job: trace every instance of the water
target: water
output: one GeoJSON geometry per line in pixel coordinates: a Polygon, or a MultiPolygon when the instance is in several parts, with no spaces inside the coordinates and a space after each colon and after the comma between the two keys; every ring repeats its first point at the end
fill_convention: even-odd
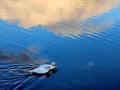
{"type": "Polygon", "coordinates": [[[11,0],[11,2],[3,1],[0,7],[0,19],[1,17],[0,24],[0,90],[34,90],[32,89],[39,90],[72,90],[120,90],[120,58],[120,14],[119,9],[120,9],[118,0],[107,0],[103,1],[97,0],[92,0],[91,2],[79,0],[75,0],[74,2],[70,0],[62,1],[64,0],[58,1],[58,2],[54,0],[50,1],[46,5],[44,1],[40,1],[36,0],[36,4],[32,2],[34,1],[30,0],[28,5],[28,1],[22,2],[16,2],[11,0]],[[57,72],[53,73],[49,76],[44,75],[42,76],[35,76],[28,73],[27,71],[32,69],[43,63],[49,63],[53,61],[55,61],[58,65],[57,72]],[[16,5],[10,5],[10,3],[23,4],[25,10],[28,10],[28,6],[32,5],[33,9],[29,8],[30,10],[26,13],[21,6],[17,8],[16,5]],[[39,8],[37,4],[40,2],[45,4],[39,8]],[[8,4],[9,9],[4,6],[5,3],[8,4]],[[51,5],[53,2],[55,6],[51,7],[51,5]],[[19,17],[18,12],[23,14],[21,15],[19,17]],[[43,8],[43,11],[37,9],[43,8]],[[10,13],[12,9],[15,12],[10,13]],[[47,8],[48,5],[52,8],[47,8]],[[25,17],[27,13],[29,16],[25,17]]]}

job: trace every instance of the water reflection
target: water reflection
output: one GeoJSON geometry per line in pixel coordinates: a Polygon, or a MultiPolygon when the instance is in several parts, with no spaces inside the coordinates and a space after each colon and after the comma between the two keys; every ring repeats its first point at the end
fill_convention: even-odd
{"type": "MultiPolygon", "coordinates": [[[[101,25],[95,26],[95,29],[94,27],[94,25],[90,26],[83,25],[80,23],[93,16],[94,16],[107,12],[117,5],[119,2],[119,0],[80,0],[62,0],[58,1],[54,0],[46,0],[48,1],[40,0],[17,0],[19,1],[13,0],[5,0],[0,2],[0,18],[4,20],[11,21],[16,21],[20,24],[19,25],[24,27],[27,28],[38,25],[42,25],[52,30],[53,32],[65,35],[74,34],[79,34],[84,31],[84,26],[87,26],[85,27],[89,28],[93,27],[94,28],[88,30],[91,31],[95,31],[97,30],[96,27],[101,29],[102,28],[103,28],[104,23],[101,25]]],[[[107,22],[106,20],[105,22],[107,22]]],[[[90,21],[89,23],[91,23],[90,21]]]]}
{"type": "Polygon", "coordinates": [[[36,50],[37,48],[35,46],[31,45],[29,45],[26,49],[20,52],[21,51],[17,52],[11,51],[0,50],[0,61],[15,62],[19,62],[30,63],[34,64],[32,63],[40,63],[38,64],[42,63],[45,63],[49,61],[47,58],[41,57],[41,54],[40,56],[38,52],[40,52],[36,50]]]}
{"type": "Polygon", "coordinates": [[[95,18],[95,20],[93,19],[89,21],[89,20],[85,22],[80,23],[78,22],[73,22],[75,23],[69,22],[63,22],[48,26],[47,27],[52,31],[58,35],[68,36],[72,37],[72,35],[76,36],[83,33],[91,34],[95,32],[98,32],[104,29],[104,28],[108,28],[114,24],[115,20],[113,18],[107,17],[109,18],[106,18],[101,21],[99,21],[99,20],[95,18]]]}

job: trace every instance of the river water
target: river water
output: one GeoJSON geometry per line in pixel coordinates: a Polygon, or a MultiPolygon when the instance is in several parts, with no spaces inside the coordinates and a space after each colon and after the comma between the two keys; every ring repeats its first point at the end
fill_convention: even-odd
{"type": "Polygon", "coordinates": [[[59,1],[53,0],[46,2],[42,0],[33,0],[19,1],[9,0],[7,1],[2,1],[0,5],[0,90],[120,90],[120,9],[119,0],[83,0],[85,1],[79,0],[68,0],[64,1],[64,0],[59,1]],[[48,76],[44,75],[35,76],[28,73],[27,71],[31,70],[44,63],[49,63],[53,62],[53,61],[57,63],[58,67],[56,72],[52,73],[48,76]]]}

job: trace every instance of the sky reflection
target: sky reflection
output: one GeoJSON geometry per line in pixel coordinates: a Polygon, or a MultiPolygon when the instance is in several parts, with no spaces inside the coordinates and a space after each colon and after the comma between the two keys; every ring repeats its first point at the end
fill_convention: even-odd
{"type": "MultiPolygon", "coordinates": [[[[98,30],[98,28],[101,29],[103,28],[105,23],[98,23],[98,25],[92,24],[88,24],[92,22],[89,22],[84,25],[83,22],[90,18],[94,16],[100,15],[104,13],[108,12],[114,7],[118,5],[119,1],[119,0],[79,0],[62,0],[58,1],[54,0],[46,0],[48,1],[42,0],[16,0],[5,0],[0,2],[0,18],[4,20],[15,22],[18,22],[19,25],[25,28],[29,29],[29,28],[34,26],[41,25],[47,28],[53,32],[59,34],[65,35],[73,34],[75,35],[84,32],[86,26],[88,33],[91,32],[98,30]]],[[[112,19],[111,21],[107,19],[107,20],[101,22],[108,22],[106,23],[113,21],[112,19]]],[[[109,23],[110,25],[112,24],[110,23],[109,23]]]]}

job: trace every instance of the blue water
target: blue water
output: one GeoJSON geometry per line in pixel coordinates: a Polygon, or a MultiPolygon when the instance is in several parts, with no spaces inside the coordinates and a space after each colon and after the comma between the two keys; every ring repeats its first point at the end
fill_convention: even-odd
{"type": "Polygon", "coordinates": [[[96,27],[100,30],[88,33],[83,31],[82,33],[75,35],[71,33],[69,36],[59,35],[53,32],[47,28],[41,25],[33,27],[28,30],[24,28],[19,26],[15,23],[10,23],[1,19],[0,24],[0,90],[34,90],[32,89],[39,90],[94,90],[120,90],[120,13],[119,11],[120,7],[116,7],[107,13],[90,18],[83,23],[84,27],[84,30],[87,30],[86,23],[90,23],[92,22],[94,26],[93,29],[96,27]],[[34,76],[27,73],[26,70],[30,70],[34,68],[38,65],[42,63],[48,63],[54,61],[56,62],[58,66],[56,73],[52,73],[49,77],[45,76],[34,76]],[[103,23],[103,28],[98,28],[97,23],[103,23]],[[111,19],[107,22],[103,21],[106,19],[111,19]],[[115,23],[109,24],[111,25],[107,24],[111,21],[115,23]]]}

